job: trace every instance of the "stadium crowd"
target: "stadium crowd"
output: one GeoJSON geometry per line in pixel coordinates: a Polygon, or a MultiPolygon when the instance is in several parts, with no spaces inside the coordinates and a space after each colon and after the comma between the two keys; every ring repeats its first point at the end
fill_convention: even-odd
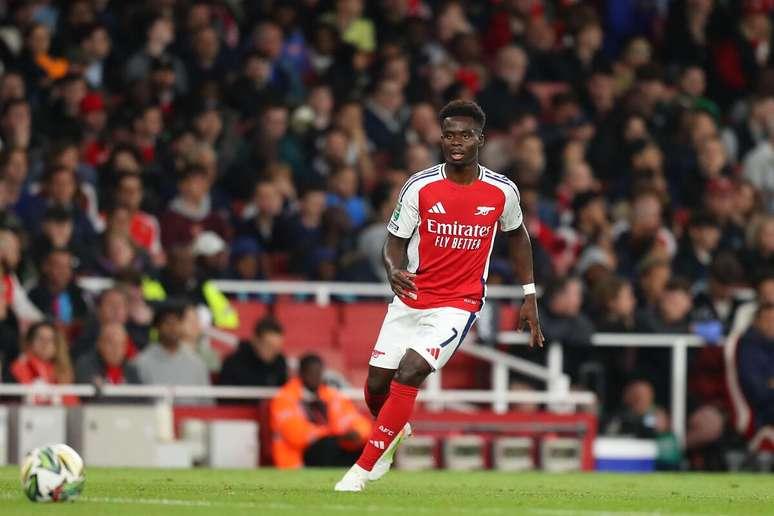
{"type": "MultiPolygon", "coordinates": [[[[657,435],[668,429],[668,352],[587,348],[592,332],[697,333],[713,344],[729,334],[739,336],[737,374],[758,426],[774,423],[774,66],[771,1],[497,0],[299,0],[9,1],[0,3],[0,258],[0,358],[3,381],[73,381],[206,383],[221,364],[201,342],[201,320],[226,328],[233,323],[227,300],[208,280],[286,278],[346,281],[384,281],[380,250],[398,190],[409,175],[439,162],[437,109],[456,97],[478,101],[488,116],[482,164],[515,180],[534,248],[537,282],[545,287],[540,314],[546,338],[563,342],[573,382],[597,390],[610,428],[657,435]],[[82,291],[75,279],[84,276],[111,277],[117,286],[96,297],[82,291]],[[164,300],[184,299],[172,309],[164,300]]],[[[731,414],[721,346],[710,346],[691,355],[688,449],[708,450],[729,440],[731,414]]],[[[252,341],[243,343],[221,374],[222,383],[282,385],[288,378],[285,363],[265,340],[266,321],[252,341]]],[[[514,279],[502,238],[491,259],[490,282],[512,284],[514,279]]]]}

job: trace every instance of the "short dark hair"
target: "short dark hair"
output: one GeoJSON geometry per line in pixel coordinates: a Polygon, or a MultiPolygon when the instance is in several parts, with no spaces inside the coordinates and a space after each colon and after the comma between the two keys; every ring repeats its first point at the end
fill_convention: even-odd
{"type": "Polygon", "coordinates": [[[179,318],[183,316],[185,304],[185,300],[168,300],[161,303],[156,307],[152,323],[152,327],[157,328],[169,317],[172,316],[179,318]]]}
{"type": "Polygon", "coordinates": [[[260,337],[268,333],[276,333],[283,334],[284,330],[280,324],[274,317],[270,316],[266,316],[259,320],[256,324],[254,330],[254,336],[260,337]]]}
{"type": "Polygon", "coordinates": [[[310,367],[314,365],[318,365],[322,366],[323,364],[322,358],[316,354],[310,353],[302,356],[299,361],[299,371],[300,373],[306,370],[310,367]]]}
{"type": "Polygon", "coordinates": [[[439,122],[442,123],[446,118],[459,116],[473,118],[475,122],[479,125],[481,130],[484,129],[486,121],[486,116],[483,110],[476,102],[457,99],[446,104],[439,113],[439,122]]]}

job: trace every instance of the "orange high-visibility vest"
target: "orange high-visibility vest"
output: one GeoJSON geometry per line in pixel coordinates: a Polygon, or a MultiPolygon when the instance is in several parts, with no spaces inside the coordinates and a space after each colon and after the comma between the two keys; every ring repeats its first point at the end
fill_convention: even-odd
{"type": "Polygon", "coordinates": [[[341,435],[354,431],[364,440],[370,435],[371,421],[360,413],[351,401],[334,388],[324,385],[320,387],[318,392],[319,398],[326,404],[328,424],[318,425],[309,421],[304,410],[302,401],[304,389],[300,378],[293,378],[282,388],[270,404],[270,416],[272,432],[272,449],[275,466],[279,468],[299,468],[303,466],[303,455],[307,447],[316,441],[326,436],[341,435]]]}

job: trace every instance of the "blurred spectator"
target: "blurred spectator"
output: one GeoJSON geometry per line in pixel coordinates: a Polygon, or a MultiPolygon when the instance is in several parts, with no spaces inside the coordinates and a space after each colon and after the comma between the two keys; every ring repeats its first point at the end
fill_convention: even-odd
{"type": "Polygon", "coordinates": [[[360,253],[367,257],[371,272],[377,281],[387,282],[386,272],[383,265],[382,248],[387,235],[386,225],[392,213],[397,200],[398,190],[386,184],[382,184],[371,193],[371,204],[376,210],[373,216],[373,221],[362,230],[358,242],[358,248],[360,253]]]}
{"type": "Polygon", "coordinates": [[[212,374],[218,374],[221,369],[221,358],[219,353],[213,346],[210,338],[205,331],[207,326],[209,326],[211,317],[207,310],[192,303],[187,303],[184,307],[181,319],[181,338],[183,345],[188,347],[202,359],[207,367],[208,371],[212,374]]]}
{"type": "Polygon", "coordinates": [[[364,8],[364,4],[363,0],[337,0],[335,3],[335,11],[322,16],[321,21],[325,23],[330,23],[338,28],[343,41],[353,45],[360,50],[367,52],[373,52],[376,47],[376,36],[373,24],[368,18],[363,17],[364,8]]]}
{"type": "Polygon", "coordinates": [[[393,153],[400,150],[404,143],[404,131],[410,115],[399,83],[393,80],[385,79],[376,84],[372,94],[365,103],[364,126],[371,147],[378,150],[393,153]]]}
{"type": "Polygon", "coordinates": [[[81,334],[72,347],[71,355],[77,358],[94,350],[94,346],[104,326],[109,325],[120,325],[125,331],[126,342],[125,351],[128,358],[132,358],[149,343],[149,328],[147,324],[141,324],[134,321],[130,318],[130,311],[129,298],[125,288],[117,286],[101,292],[97,300],[95,312],[85,323],[81,334]]]}
{"type": "Polygon", "coordinates": [[[241,341],[236,351],[224,360],[218,384],[225,385],[248,386],[264,386],[268,387],[284,385],[288,379],[288,369],[283,351],[284,343],[283,329],[276,320],[271,317],[266,317],[258,321],[250,339],[241,341]]]}
{"type": "Polygon", "coordinates": [[[671,233],[663,225],[661,201],[658,194],[652,190],[647,190],[636,195],[632,202],[630,221],[628,229],[621,233],[616,240],[615,245],[616,254],[618,259],[618,271],[629,278],[633,277],[638,263],[649,254],[658,254],[664,256],[670,256],[674,251],[674,239],[671,233]]]}
{"type": "Polygon", "coordinates": [[[719,326],[718,331],[706,333],[702,335],[708,342],[718,342],[720,337],[727,334],[733,321],[736,310],[743,301],[737,296],[737,291],[743,284],[745,280],[742,265],[733,253],[727,251],[719,253],[715,256],[709,269],[707,286],[697,294],[694,300],[692,319],[706,323],[713,321],[719,326]]]}
{"type": "Polygon", "coordinates": [[[718,222],[709,215],[698,213],[691,220],[688,226],[688,233],[681,244],[674,261],[674,270],[677,275],[684,277],[694,283],[707,280],[710,263],[720,241],[721,234],[718,222]]]}
{"type": "MultiPolygon", "coordinates": [[[[66,341],[53,323],[46,321],[42,321],[33,324],[28,330],[24,340],[23,353],[10,365],[10,372],[13,380],[19,383],[28,384],[38,383],[47,384],[72,384],[74,379],[73,371],[66,341]]],[[[71,405],[77,403],[77,397],[67,395],[61,397],[61,403],[71,405]]],[[[51,397],[45,396],[36,396],[33,402],[38,403],[47,403],[51,401],[51,397]]]]}
{"type": "Polygon", "coordinates": [[[547,286],[542,299],[541,314],[541,323],[544,328],[544,334],[547,342],[556,341],[569,346],[584,346],[590,344],[594,328],[592,323],[581,311],[583,295],[583,286],[580,280],[574,277],[555,279],[547,286]]]}
{"type": "MultiPolygon", "coordinates": [[[[254,239],[247,237],[239,237],[233,242],[231,248],[231,268],[229,274],[229,278],[234,279],[251,281],[264,279],[265,275],[265,270],[264,258],[261,248],[254,239]]],[[[244,300],[248,299],[252,296],[245,294],[235,294],[236,299],[244,300]]]]}
{"type": "Polygon", "coordinates": [[[179,194],[171,202],[167,211],[161,216],[160,221],[162,229],[162,242],[165,248],[181,244],[186,245],[190,244],[197,235],[203,231],[213,231],[223,238],[231,236],[227,221],[213,208],[210,193],[210,185],[206,170],[199,166],[192,166],[184,170],[178,181],[179,194]]]}
{"type": "Polygon", "coordinates": [[[538,99],[527,89],[524,83],[524,79],[529,63],[527,54],[520,46],[506,46],[499,50],[497,54],[494,69],[494,75],[487,85],[480,93],[477,100],[487,115],[487,126],[494,130],[506,130],[512,121],[515,114],[524,111],[539,113],[541,109],[538,99]]]}
{"type": "Polygon", "coordinates": [[[197,261],[197,268],[199,276],[208,280],[219,279],[223,279],[228,275],[229,259],[229,249],[225,242],[214,232],[206,231],[199,234],[194,241],[192,247],[192,251],[197,261]]]}
{"type": "Polygon", "coordinates": [[[707,212],[716,219],[721,231],[720,247],[724,249],[730,249],[737,252],[743,248],[745,240],[745,232],[739,221],[735,220],[735,185],[728,178],[722,177],[708,182],[705,192],[704,201],[704,207],[707,212]]]}
{"type": "Polygon", "coordinates": [[[130,83],[141,80],[147,77],[154,59],[165,58],[170,60],[176,78],[175,83],[179,93],[184,94],[188,91],[187,73],[185,67],[180,59],[174,56],[166,56],[165,53],[170,45],[175,41],[175,29],[174,22],[170,17],[158,16],[149,21],[146,31],[146,42],[144,47],[128,58],[125,70],[125,78],[130,83]]]}
{"type": "Polygon", "coordinates": [[[128,362],[128,336],[123,326],[117,323],[108,323],[100,328],[95,348],[82,356],[77,360],[75,368],[75,382],[95,384],[99,386],[110,384],[116,385],[125,384],[136,384],[140,383],[138,375],[133,365],[128,362]]]}
{"type": "Polygon", "coordinates": [[[242,211],[241,221],[237,226],[237,233],[241,236],[252,238],[267,252],[284,251],[293,240],[290,236],[288,214],[284,208],[281,193],[276,183],[266,180],[261,180],[255,186],[252,202],[246,205],[242,211]]]}
{"type": "Polygon", "coordinates": [[[371,422],[357,410],[350,400],[344,397],[335,389],[323,384],[323,362],[317,355],[306,355],[299,361],[299,375],[288,382],[273,399],[270,406],[271,425],[276,434],[273,444],[273,460],[278,468],[298,468],[304,466],[333,467],[351,463],[361,450],[370,431],[371,422]]]}
{"type": "Polygon", "coordinates": [[[37,286],[30,291],[29,298],[45,316],[53,317],[57,322],[74,329],[80,326],[82,321],[87,314],[87,307],[82,291],[75,282],[74,273],[74,257],[68,249],[54,248],[46,254],[41,265],[42,274],[38,281],[37,286]]]}
{"type": "MultiPolygon", "coordinates": [[[[133,360],[142,384],[171,385],[191,385],[204,386],[209,385],[210,381],[206,365],[198,355],[187,346],[183,345],[181,324],[182,308],[171,302],[167,303],[157,309],[154,319],[153,326],[158,333],[158,342],[153,342],[133,360]]],[[[210,399],[182,398],[176,398],[176,402],[183,405],[188,404],[210,404],[210,399]]]]}
{"type": "Polygon", "coordinates": [[[612,434],[625,435],[642,438],[652,438],[661,433],[669,431],[669,417],[663,408],[656,405],[653,387],[645,380],[634,380],[625,387],[623,399],[623,405],[617,415],[613,416],[607,427],[607,432],[612,434]]]}
{"type": "Polygon", "coordinates": [[[609,275],[596,282],[592,285],[590,294],[595,315],[594,324],[596,331],[603,332],[617,333],[636,332],[638,327],[636,317],[636,300],[632,286],[626,279],[613,275],[609,275]]]}
{"type": "MultiPolygon", "coordinates": [[[[772,388],[772,378],[774,378],[774,305],[766,303],[760,306],[753,325],[739,340],[736,357],[737,361],[736,370],[741,387],[742,393],[753,415],[753,434],[767,427],[774,425],[774,388],[772,388]]],[[[752,442],[751,447],[755,450],[761,446],[761,442],[752,442]]],[[[759,436],[758,441],[762,440],[759,436]]]]}
{"type": "MultiPolygon", "coordinates": [[[[209,312],[214,326],[222,329],[235,330],[239,324],[239,317],[229,301],[212,280],[197,269],[196,257],[191,246],[178,246],[170,249],[166,267],[161,271],[158,280],[146,278],[143,284],[143,293],[153,291],[155,301],[163,301],[171,299],[184,299],[198,305],[203,305],[209,312]]],[[[212,234],[205,233],[205,237],[199,241],[200,247],[208,253],[214,251],[212,259],[216,262],[220,261],[219,266],[228,267],[227,255],[221,259],[217,258],[217,254],[224,252],[224,243],[212,234]]]]}
{"type": "Polygon", "coordinates": [[[161,245],[161,230],[157,218],[153,215],[142,210],[143,192],[142,178],[136,174],[125,173],[118,177],[115,192],[115,205],[129,210],[130,222],[130,234],[134,243],[142,248],[152,257],[154,264],[159,265],[163,264],[164,254],[161,245]]]}
{"type": "Polygon", "coordinates": [[[337,206],[342,208],[346,213],[352,225],[353,229],[357,229],[365,223],[368,217],[368,206],[365,200],[361,197],[357,195],[358,189],[358,180],[357,173],[352,167],[342,167],[332,173],[330,180],[329,193],[327,197],[327,202],[328,206],[337,206]]]}
{"type": "Polygon", "coordinates": [[[637,281],[639,304],[644,308],[656,307],[672,276],[672,271],[670,267],[670,261],[665,258],[657,256],[649,256],[642,260],[637,269],[637,281]]]}
{"type": "Polygon", "coordinates": [[[116,68],[109,62],[112,46],[110,35],[107,27],[98,23],[85,25],[81,30],[79,35],[80,41],[80,48],[84,62],[84,76],[90,88],[97,89],[108,87],[115,87],[117,83],[117,78],[108,75],[116,68]]]}
{"type": "Polygon", "coordinates": [[[643,318],[643,323],[648,332],[657,333],[690,333],[691,312],[694,307],[689,283],[681,278],[673,278],[666,285],[655,307],[646,311],[643,318]]]}
{"type": "Polygon", "coordinates": [[[241,74],[235,81],[229,93],[229,104],[244,117],[255,118],[260,114],[265,106],[281,97],[283,90],[272,84],[272,71],[271,60],[264,54],[258,51],[254,51],[247,54],[242,60],[241,74]]]}
{"type": "Polygon", "coordinates": [[[755,280],[757,275],[767,271],[774,270],[774,216],[767,215],[748,222],[748,249],[744,256],[744,262],[748,279],[755,280]]]}
{"type": "Polygon", "coordinates": [[[84,201],[73,169],[62,167],[57,167],[50,170],[45,176],[38,192],[22,198],[16,208],[17,213],[24,222],[27,229],[34,233],[39,228],[47,209],[52,206],[61,206],[68,210],[72,213],[74,235],[78,240],[87,241],[94,238],[95,232],[91,221],[80,203],[84,201]]]}

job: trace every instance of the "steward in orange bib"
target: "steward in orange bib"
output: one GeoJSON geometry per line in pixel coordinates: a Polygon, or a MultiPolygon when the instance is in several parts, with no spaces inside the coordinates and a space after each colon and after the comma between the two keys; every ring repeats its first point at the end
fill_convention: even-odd
{"type": "Polygon", "coordinates": [[[306,355],[300,360],[298,377],[291,379],[270,403],[270,414],[272,433],[272,447],[274,463],[279,468],[299,468],[305,465],[327,467],[348,465],[359,455],[371,430],[371,422],[357,410],[353,403],[335,389],[322,383],[323,363],[317,355],[306,355]]]}

